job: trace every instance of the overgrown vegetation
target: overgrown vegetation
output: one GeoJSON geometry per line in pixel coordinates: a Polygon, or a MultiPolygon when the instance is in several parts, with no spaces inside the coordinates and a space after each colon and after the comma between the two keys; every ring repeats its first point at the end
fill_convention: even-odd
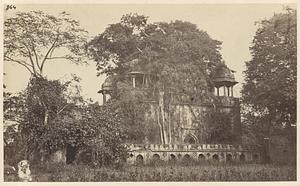
{"type": "MultiPolygon", "coordinates": [[[[21,114],[18,130],[14,130],[11,125],[4,134],[6,140],[13,139],[5,145],[5,156],[7,163],[14,165],[19,161],[25,158],[31,160],[32,163],[37,162],[44,162],[48,160],[52,154],[60,150],[63,150],[69,146],[75,149],[74,153],[90,151],[91,156],[87,162],[100,166],[107,165],[115,163],[117,159],[126,159],[126,149],[122,144],[126,136],[123,113],[116,109],[113,104],[108,104],[104,106],[100,106],[96,103],[94,104],[86,102],[78,97],[67,95],[67,91],[70,87],[71,81],[67,82],[63,84],[57,80],[51,81],[41,78],[32,78],[27,88],[23,102],[26,108],[21,114]],[[75,100],[80,100],[80,104],[76,104],[75,100]],[[16,147],[19,151],[15,154],[16,147]]],[[[14,105],[6,105],[11,102],[5,102],[6,110],[14,105]]]]}
{"type": "MultiPolygon", "coordinates": [[[[113,98],[117,99],[121,102],[120,107],[128,112],[130,125],[140,134],[145,134],[155,130],[158,135],[153,142],[165,144],[174,142],[171,124],[175,119],[174,115],[176,103],[185,101],[189,103],[193,103],[200,102],[211,97],[213,87],[211,77],[216,66],[221,63],[220,47],[221,42],[213,39],[204,31],[196,27],[196,25],[189,22],[180,21],[149,23],[147,17],[143,15],[133,14],[125,14],[119,22],[108,26],[105,31],[92,39],[87,46],[87,53],[96,63],[99,74],[106,74],[111,77],[114,76],[114,92],[119,92],[119,94],[113,94],[113,98]],[[131,71],[144,73],[148,81],[142,90],[144,94],[133,89],[128,75],[131,71]],[[149,112],[149,107],[143,103],[145,100],[156,101],[159,105],[152,108],[151,112],[155,112],[155,118],[151,120],[153,127],[147,128],[147,123],[144,118],[145,113],[149,112]],[[128,91],[123,91],[125,87],[128,91]],[[142,102],[145,106],[140,106],[142,102]]],[[[142,143],[144,136],[133,136],[132,142],[138,141],[142,143]]],[[[193,119],[196,123],[199,116],[195,115],[193,119]]]]}
{"type": "Polygon", "coordinates": [[[215,143],[227,144],[231,144],[237,141],[235,138],[236,138],[236,135],[234,135],[233,129],[231,125],[231,120],[230,122],[231,117],[230,113],[223,113],[219,111],[216,111],[212,110],[209,115],[208,118],[209,121],[207,122],[211,125],[208,126],[207,132],[207,136],[208,134],[206,141],[208,143],[214,144],[215,143]]]}
{"type": "MultiPolygon", "coordinates": [[[[85,54],[82,50],[86,40],[86,31],[80,28],[78,22],[69,18],[65,12],[56,17],[40,12],[30,12],[28,13],[19,13],[14,17],[6,20],[4,25],[4,61],[18,64],[26,68],[31,75],[30,81],[25,91],[16,95],[4,92],[4,114],[5,124],[9,123],[4,133],[4,153],[5,163],[15,166],[17,162],[23,159],[30,159],[34,181],[287,181],[296,180],[296,168],[291,166],[259,165],[228,165],[218,164],[198,166],[194,165],[138,166],[120,166],[127,155],[126,149],[122,144],[126,142],[140,143],[149,140],[156,143],[167,144],[172,142],[170,123],[176,101],[200,102],[211,98],[212,83],[210,79],[216,66],[221,63],[220,42],[212,39],[206,32],[200,30],[193,24],[183,21],[148,23],[146,16],[131,14],[123,16],[119,23],[112,24],[102,33],[90,41],[85,52],[97,62],[97,70],[115,78],[113,98],[103,106],[82,99],[79,88],[75,86],[75,93],[71,91],[73,82],[80,82],[76,76],[72,81],[64,82],[47,79],[44,73],[47,61],[63,59],[82,64],[85,54]],[[153,82],[146,87],[147,91],[132,90],[127,74],[132,70],[143,71],[148,75],[155,75],[153,82]],[[68,161],[74,165],[47,164],[53,153],[71,147],[77,156],[68,161]],[[144,116],[151,106],[143,101],[152,98],[159,103],[154,111],[158,117],[152,120],[146,121],[144,116]],[[56,56],[56,50],[62,48],[68,52],[65,56],[56,56]],[[182,95],[177,101],[174,94],[182,95]],[[145,135],[153,139],[145,139],[145,135]],[[36,167],[42,163],[43,167],[36,167]]],[[[291,125],[296,125],[296,11],[288,9],[286,14],[277,14],[269,20],[262,21],[254,39],[251,49],[253,59],[247,63],[246,80],[243,91],[244,111],[244,125],[254,145],[260,143],[264,137],[270,137],[274,129],[286,129],[291,144],[295,145],[296,141],[291,134],[291,125]]],[[[229,127],[230,115],[213,110],[207,117],[211,125],[200,132],[208,133],[205,140],[209,143],[230,143],[234,140],[229,127]]],[[[5,180],[16,180],[14,176],[5,176],[5,180]]],[[[199,117],[195,115],[193,119],[201,124],[199,117]]]]}
{"type": "Polygon", "coordinates": [[[265,146],[266,161],[270,161],[270,152],[271,150],[269,146],[272,141],[277,141],[275,146],[285,146],[284,140],[276,140],[280,138],[288,140],[288,145],[291,151],[290,156],[290,161],[296,162],[296,141],[297,136],[296,131],[297,99],[297,15],[296,10],[287,7],[283,13],[278,13],[269,19],[258,22],[258,28],[254,37],[253,42],[250,48],[252,59],[246,62],[245,81],[242,91],[242,111],[244,135],[244,142],[265,146]]]}
{"type": "MultiPolygon", "coordinates": [[[[252,59],[246,63],[245,80],[242,91],[243,109],[243,113],[245,128],[250,125],[256,137],[256,143],[262,142],[264,138],[270,138],[273,133],[283,129],[287,131],[287,136],[293,136],[294,131],[291,127],[296,125],[296,99],[297,59],[297,21],[296,10],[287,7],[284,13],[275,14],[272,18],[257,23],[259,27],[253,40],[252,46],[250,48],[252,59]]],[[[292,139],[290,143],[294,143],[292,139]]]]}
{"type": "MultiPolygon", "coordinates": [[[[265,165],[252,164],[236,165],[212,164],[214,165],[192,165],[186,166],[182,165],[168,166],[129,166],[122,169],[107,168],[95,169],[85,166],[63,165],[53,165],[45,169],[45,167],[40,167],[36,169],[33,169],[33,173],[34,181],[49,181],[72,182],[86,182],[109,181],[127,182],[128,181],[170,181],[168,182],[177,181],[252,181],[296,181],[296,166],[287,166],[265,165]]],[[[12,177],[5,177],[5,180],[12,181],[16,178],[12,177]]]]}
{"type": "Polygon", "coordinates": [[[85,63],[86,56],[83,50],[87,37],[87,32],[81,28],[78,21],[71,19],[65,11],[56,16],[52,16],[41,11],[32,11],[28,12],[19,12],[4,21],[4,59],[6,63],[15,63],[25,68],[31,75],[28,85],[24,91],[18,95],[12,95],[6,91],[4,95],[5,130],[4,134],[5,148],[5,163],[16,166],[17,162],[24,159],[28,159],[32,163],[44,162],[51,161],[52,155],[58,151],[63,151],[69,148],[72,148],[72,158],[66,163],[70,163],[76,159],[74,154],[88,151],[91,155],[88,162],[98,166],[117,163],[122,159],[126,158],[126,150],[122,143],[126,136],[123,113],[112,104],[101,107],[98,103],[92,103],[82,98],[79,84],[80,78],[74,75],[72,80],[65,82],[57,80],[49,80],[45,74],[46,63],[54,61],[61,62],[69,61],[78,64],[85,63]],[[63,51],[63,53],[57,51],[63,51]]]}

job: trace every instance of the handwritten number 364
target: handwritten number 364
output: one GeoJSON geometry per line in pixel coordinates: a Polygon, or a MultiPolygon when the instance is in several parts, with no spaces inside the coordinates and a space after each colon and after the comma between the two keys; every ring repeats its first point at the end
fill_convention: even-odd
{"type": "Polygon", "coordinates": [[[6,10],[12,9],[16,9],[16,6],[14,5],[6,5],[6,10]]]}

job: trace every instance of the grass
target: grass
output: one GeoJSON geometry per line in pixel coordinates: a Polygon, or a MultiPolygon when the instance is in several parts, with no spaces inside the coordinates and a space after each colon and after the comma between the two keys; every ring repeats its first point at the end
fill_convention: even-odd
{"type": "MultiPolygon", "coordinates": [[[[92,168],[87,166],[71,165],[53,165],[47,168],[42,169],[40,168],[32,168],[33,181],[62,182],[89,182],[112,181],[124,182],[133,181],[165,181],[169,182],[176,181],[296,181],[296,167],[294,166],[249,164],[233,165],[219,164],[221,165],[191,165],[185,166],[181,165],[155,166],[126,166],[118,169],[112,168],[92,168]]],[[[15,181],[13,180],[8,180],[8,176],[5,176],[5,181],[15,181]]]]}

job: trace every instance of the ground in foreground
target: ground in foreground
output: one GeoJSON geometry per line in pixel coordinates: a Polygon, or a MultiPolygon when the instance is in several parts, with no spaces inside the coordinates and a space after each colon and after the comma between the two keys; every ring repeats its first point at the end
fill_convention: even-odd
{"type": "MultiPolygon", "coordinates": [[[[278,165],[245,164],[241,165],[233,165],[222,164],[218,165],[190,165],[186,166],[182,165],[154,166],[125,166],[121,168],[92,168],[87,166],[77,165],[54,165],[42,167],[32,167],[33,181],[52,182],[52,181],[61,182],[86,182],[109,181],[119,181],[123,182],[130,181],[296,181],[296,166],[278,165]]],[[[17,181],[14,176],[5,176],[5,181],[17,181]]]]}

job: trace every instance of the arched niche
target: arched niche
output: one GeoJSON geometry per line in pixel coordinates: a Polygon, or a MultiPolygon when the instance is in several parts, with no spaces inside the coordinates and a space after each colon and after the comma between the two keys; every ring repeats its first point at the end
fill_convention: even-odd
{"type": "Polygon", "coordinates": [[[187,134],[189,135],[186,135],[183,141],[185,144],[197,144],[198,142],[198,138],[196,136],[192,134],[187,134]]]}

